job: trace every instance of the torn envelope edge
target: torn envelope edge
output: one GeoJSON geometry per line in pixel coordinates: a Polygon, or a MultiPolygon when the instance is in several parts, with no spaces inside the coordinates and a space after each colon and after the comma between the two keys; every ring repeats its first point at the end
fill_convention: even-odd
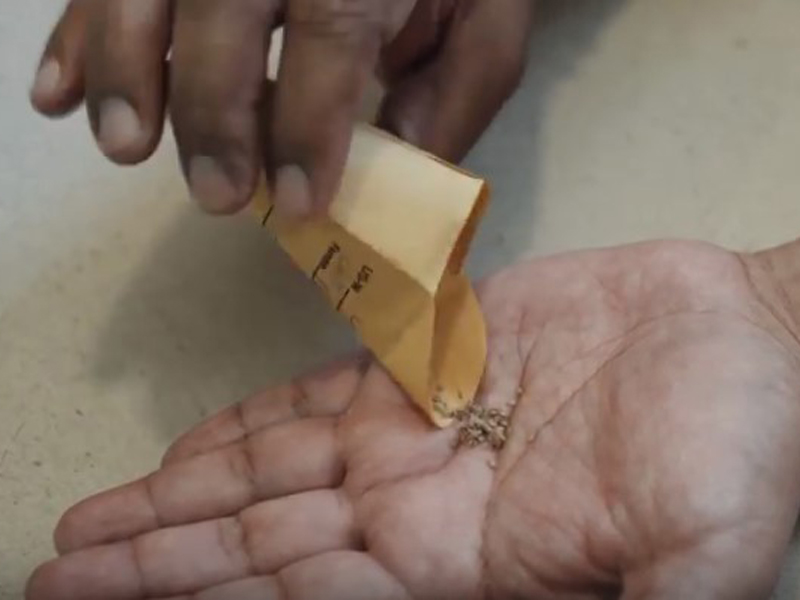
{"type": "Polygon", "coordinates": [[[460,270],[489,198],[485,182],[371,127],[357,127],[340,190],[330,209],[329,217],[299,224],[284,220],[274,214],[265,183],[260,185],[253,202],[257,215],[296,264],[323,289],[331,304],[351,322],[364,343],[433,422],[442,427],[473,400],[481,380],[486,358],[486,334],[482,311],[472,287],[460,270]]]}

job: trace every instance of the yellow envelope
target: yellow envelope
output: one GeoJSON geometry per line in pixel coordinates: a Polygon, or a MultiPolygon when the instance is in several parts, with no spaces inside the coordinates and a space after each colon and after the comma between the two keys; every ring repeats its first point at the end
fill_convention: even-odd
{"type": "Polygon", "coordinates": [[[302,270],[318,284],[335,309],[349,320],[361,339],[419,407],[441,428],[451,423],[455,413],[467,407],[474,398],[483,374],[486,357],[486,332],[481,310],[469,280],[461,273],[463,262],[489,196],[485,182],[369,126],[357,126],[340,190],[331,206],[328,218],[299,223],[282,219],[273,209],[266,185],[261,185],[254,198],[254,206],[264,227],[274,234],[279,244],[302,270]]]}

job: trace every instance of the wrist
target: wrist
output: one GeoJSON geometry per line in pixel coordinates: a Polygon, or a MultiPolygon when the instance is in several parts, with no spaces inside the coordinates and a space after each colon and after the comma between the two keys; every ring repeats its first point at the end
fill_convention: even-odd
{"type": "Polygon", "coordinates": [[[781,246],[746,256],[744,260],[747,265],[751,280],[757,291],[773,313],[792,334],[796,339],[800,339],[800,239],[781,246]]]}

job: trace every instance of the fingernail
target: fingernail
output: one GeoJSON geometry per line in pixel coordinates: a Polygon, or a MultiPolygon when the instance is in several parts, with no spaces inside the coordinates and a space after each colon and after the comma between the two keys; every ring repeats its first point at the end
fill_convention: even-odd
{"type": "Polygon", "coordinates": [[[229,213],[237,207],[238,197],[237,190],[225,172],[214,159],[206,156],[198,156],[191,159],[189,169],[189,183],[192,195],[201,207],[210,213],[229,213]]]}
{"type": "Polygon", "coordinates": [[[308,217],[312,213],[313,203],[309,181],[304,171],[296,165],[288,165],[279,168],[276,173],[275,186],[275,204],[277,208],[284,216],[297,219],[308,217]]]}
{"type": "Polygon", "coordinates": [[[100,106],[98,141],[103,151],[110,156],[114,156],[126,152],[139,141],[142,133],[141,123],[135,110],[124,100],[117,98],[112,98],[103,101],[100,106]]]}
{"type": "Polygon", "coordinates": [[[33,85],[31,89],[31,95],[36,99],[43,99],[48,98],[54,94],[58,89],[61,77],[61,67],[57,60],[50,58],[43,62],[36,74],[33,85]]]}

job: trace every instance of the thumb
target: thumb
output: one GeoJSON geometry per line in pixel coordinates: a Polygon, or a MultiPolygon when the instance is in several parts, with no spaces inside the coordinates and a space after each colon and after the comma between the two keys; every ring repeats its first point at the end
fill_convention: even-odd
{"type": "Polygon", "coordinates": [[[527,56],[527,44],[531,29],[534,4],[531,0],[477,0],[463,4],[456,11],[440,52],[421,68],[391,82],[378,117],[378,125],[408,141],[447,160],[459,161],[466,155],[520,83],[527,56]]]}

